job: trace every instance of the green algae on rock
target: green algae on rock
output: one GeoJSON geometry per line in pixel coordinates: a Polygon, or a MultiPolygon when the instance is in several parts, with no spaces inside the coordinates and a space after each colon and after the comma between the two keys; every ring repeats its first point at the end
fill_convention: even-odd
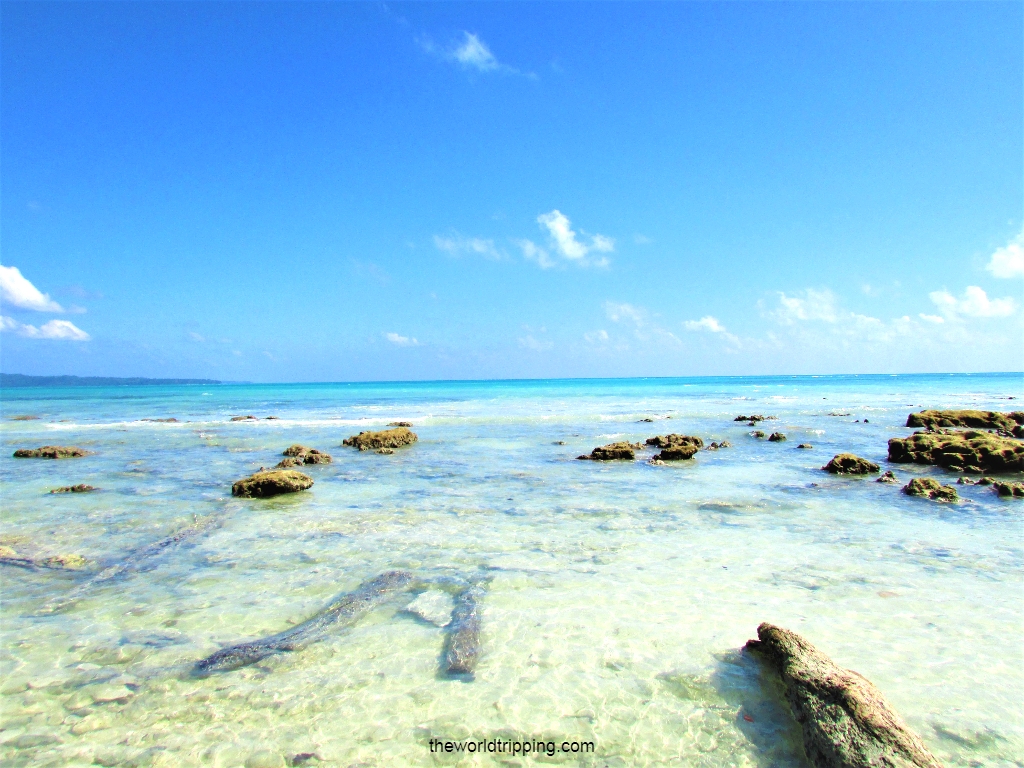
{"type": "Polygon", "coordinates": [[[306,490],[314,484],[312,478],[298,471],[286,469],[263,471],[255,473],[249,477],[235,482],[232,486],[232,495],[238,497],[246,497],[263,498],[306,490]]]}
{"type": "Polygon", "coordinates": [[[1014,434],[1018,437],[1024,437],[1024,426],[1020,435],[1015,432],[1016,428],[1024,424],[1024,411],[1004,413],[991,411],[969,410],[926,410],[919,413],[913,413],[908,416],[906,426],[914,428],[951,428],[958,427],[980,429],[995,429],[1014,434]]]}
{"type": "Polygon", "coordinates": [[[654,446],[662,449],[666,448],[687,445],[694,446],[698,449],[704,448],[703,440],[696,436],[673,434],[649,438],[645,441],[647,446],[654,446]]]}
{"type": "Polygon", "coordinates": [[[76,484],[78,485],[60,487],[49,491],[50,494],[81,493],[92,492],[100,489],[93,486],[85,484],[76,484]]]}
{"type": "Polygon", "coordinates": [[[590,455],[581,455],[576,458],[580,460],[609,461],[614,460],[635,460],[635,451],[640,449],[644,446],[638,443],[633,444],[623,441],[617,442],[594,448],[590,455]]]}
{"type": "Polygon", "coordinates": [[[395,448],[409,445],[417,441],[418,437],[406,427],[399,427],[391,429],[378,431],[364,431],[355,436],[351,436],[343,441],[343,446],[354,447],[361,451],[374,450],[385,448],[395,448]]]}
{"type": "Polygon", "coordinates": [[[899,481],[897,477],[891,470],[886,470],[880,477],[876,479],[876,482],[883,483],[898,483],[899,481]]]}
{"type": "Polygon", "coordinates": [[[969,430],[960,432],[916,432],[908,438],[891,438],[888,443],[888,457],[890,462],[928,464],[951,468],[975,467],[988,471],[1024,471],[1024,443],[987,432],[969,430]]]}
{"type": "MultiPolygon", "coordinates": [[[[296,444],[286,449],[282,455],[298,461],[292,463],[288,463],[287,466],[292,466],[296,464],[324,464],[333,462],[330,454],[311,448],[302,445],[296,444]]],[[[280,465],[285,465],[285,461],[282,461],[280,465]]]]}
{"type": "Polygon", "coordinates": [[[82,457],[91,455],[91,452],[85,450],[74,446],[45,446],[35,449],[19,449],[14,452],[13,457],[18,458],[37,458],[58,459],[82,457]]]}
{"type": "Polygon", "coordinates": [[[997,482],[992,485],[1000,497],[1024,497],[1024,482],[997,482]]]}
{"type": "Polygon", "coordinates": [[[780,442],[787,440],[786,434],[779,432],[774,432],[769,436],[768,440],[771,442],[780,442]]]}
{"type": "Polygon", "coordinates": [[[744,650],[756,652],[780,676],[794,717],[801,726],[805,752],[811,764],[821,768],[942,768],[938,761],[871,682],[856,672],[844,669],[798,634],[768,623],[762,623],[757,630],[758,640],[749,640],[744,650]]]}
{"type": "Polygon", "coordinates": [[[858,475],[863,475],[877,473],[880,469],[879,465],[850,453],[842,453],[834,456],[822,469],[828,472],[841,475],[845,474],[858,475]]]}
{"type": "Polygon", "coordinates": [[[955,488],[951,486],[944,486],[932,478],[914,478],[901,490],[907,495],[923,497],[938,501],[954,503],[959,501],[959,497],[955,488]]]}

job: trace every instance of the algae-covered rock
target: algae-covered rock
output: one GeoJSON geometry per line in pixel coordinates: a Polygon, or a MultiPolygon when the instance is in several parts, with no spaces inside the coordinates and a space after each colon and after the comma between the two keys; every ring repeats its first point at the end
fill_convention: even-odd
{"type": "Polygon", "coordinates": [[[75,485],[56,488],[49,491],[50,494],[79,493],[83,493],[92,492],[98,490],[97,488],[86,484],[79,484],[75,485]]]}
{"type": "Polygon", "coordinates": [[[876,482],[883,483],[898,483],[899,481],[897,477],[891,470],[887,470],[878,478],[877,478],[876,482]]]}
{"type": "Polygon", "coordinates": [[[606,461],[617,460],[635,460],[635,451],[643,447],[640,443],[634,444],[623,441],[613,443],[598,447],[593,449],[591,454],[578,456],[577,459],[582,460],[606,461]]]}
{"type": "Polygon", "coordinates": [[[938,501],[955,503],[959,501],[959,497],[955,488],[951,486],[944,486],[932,478],[914,478],[901,490],[908,495],[923,497],[938,501]]]}
{"type": "Polygon", "coordinates": [[[85,557],[72,553],[70,554],[60,554],[47,557],[39,561],[40,565],[48,568],[57,569],[78,570],[88,566],[88,561],[85,557]]]}
{"type": "Polygon", "coordinates": [[[758,640],[748,641],[745,649],[757,653],[779,675],[784,686],[786,698],[797,722],[801,725],[805,752],[811,764],[819,768],[941,768],[941,764],[895,711],[873,684],[856,672],[842,668],[797,633],[764,622],[758,628],[758,640]]]}
{"type": "Polygon", "coordinates": [[[828,472],[841,475],[845,474],[856,475],[861,475],[877,473],[880,469],[879,465],[850,453],[842,453],[833,457],[822,469],[828,472]]]}
{"type": "Polygon", "coordinates": [[[786,434],[779,432],[774,432],[769,436],[768,440],[772,442],[777,442],[786,441],[787,439],[786,434]]]}
{"type": "Polygon", "coordinates": [[[662,462],[671,461],[690,460],[697,453],[699,449],[696,445],[688,444],[675,444],[665,448],[654,458],[662,462]]]}
{"type": "Polygon", "coordinates": [[[20,449],[15,451],[13,455],[16,458],[36,458],[59,459],[81,457],[91,455],[90,452],[74,446],[44,446],[36,449],[20,449]]]}
{"type": "Polygon", "coordinates": [[[1024,482],[997,482],[992,485],[1000,497],[1024,497],[1024,482]]]}
{"type": "Polygon", "coordinates": [[[813,445],[804,443],[802,443],[797,446],[798,449],[802,449],[806,450],[813,449],[813,445]]]}
{"type": "Polygon", "coordinates": [[[751,436],[755,438],[762,439],[766,436],[765,432],[760,430],[755,430],[750,433],[751,436]]]}
{"type": "Polygon", "coordinates": [[[729,448],[733,446],[728,440],[724,440],[720,442],[712,442],[706,449],[711,451],[729,448]]]}
{"type": "Polygon", "coordinates": [[[306,490],[314,484],[312,478],[298,471],[285,469],[276,469],[254,473],[249,477],[235,482],[232,486],[232,496],[247,497],[263,498],[306,490]]]}
{"type": "Polygon", "coordinates": [[[396,452],[393,448],[387,447],[377,449],[376,453],[382,455],[392,455],[396,452]]]}
{"type": "Polygon", "coordinates": [[[704,444],[702,439],[696,436],[692,436],[675,434],[662,435],[646,439],[646,445],[664,448],[687,445],[695,446],[698,449],[704,448],[704,444]]]}
{"type": "Polygon", "coordinates": [[[752,423],[767,420],[774,420],[778,418],[774,416],[756,415],[745,416],[741,415],[734,418],[734,421],[740,422],[741,421],[748,421],[752,423]]]}
{"type": "Polygon", "coordinates": [[[401,427],[410,428],[414,425],[410,422],[406,421],[394,421],[396,422],[391,422],[386,425],[389,427],[401,427]]]}
{"type": "Polygon", "coordinates": [[[916,432],[908,438],[891,438],[888,443],[889,461],[897,463],[914,463],[936,465],[949,468],[970,466],[988,471],[1024,471],[1024,444],[1016,440],[981,431],[963,431],[959,432],[916,432]]]}
{"type": "Polygon", "coordinates": [[[233,422],[243,421],[258,420],[256,416],[252,415],[242,415],[240,416],[234,416],[229,419],[233,422]]]}
{"type": "MultiPolygon", "coordinates": [[[[332,462],[332,457],[327,453],[303,445],[295,444],[286,449],[282,455],[294,459],[303,464],[324,464],[332,462]]],[[[279,466],[285,464],[284,460],[279,466]]],[[[295,464],[290,464],[287,466],[292,466],[295,464]]]]}
{"type": "Polygon", "coordinates": [[[344,440],[343,445],[357,448],[361,451],[385,448],[395,448],[409,445],[417,441],[418,437],[406,427],[399,427],[381,431],[365,431],[344,440]]]}
{"type": "Polygon", "coordinates": [[[41,417],[34,415],[23,414],[25,415],[17,415],[10,417],[11,420],[16,421],[24,421],[37,420],[41,417]]]}
{"type": "Polygon", "coordinates": [[[919,413],[913,413],[908,416],[906,426],[916,428],[952,428],[956,427],[980,429],[993,429],[1011,432],[1019,425],[1024,425],[1024,411],[1005,413],[989,411],[971,410],[926,410],[919,413]]]}
{"type": "Polygon", "coordinates": [[[285,469],[303,465],[303,460],[295,457],[287,457],[274,466],[278,469],[285,469]]]}

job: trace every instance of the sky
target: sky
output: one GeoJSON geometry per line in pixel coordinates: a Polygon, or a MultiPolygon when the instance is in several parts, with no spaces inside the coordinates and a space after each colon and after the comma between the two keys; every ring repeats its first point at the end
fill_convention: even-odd
{"type": "Polygon", "coordinates": [[[0,369],[7,373],[210,378],[259,382],[995,371],[1024,371],[1024,4],[1017,2],[626,3],[3,2],[0,19],[0,369]]]}

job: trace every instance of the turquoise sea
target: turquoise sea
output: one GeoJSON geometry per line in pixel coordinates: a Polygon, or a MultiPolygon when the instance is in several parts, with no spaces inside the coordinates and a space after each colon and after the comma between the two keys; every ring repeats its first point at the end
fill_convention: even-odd
{"type": "Polygon", "coordinates": [[[929,466],[885,465],[887,439],[908,434],[907,413],[927,408],[1021,409],[1024,381],[1019,374],[282,385],[209,385],[5,389],[0,396],[0,544],[30,558],[76,553],[89,561],[82,572],[3,567],[0,633],[0,761],[6,766],[401,766],[405,765],[802,766],[799,736],[770,676],[739,650],[763,620],[797,631],[841,664],[873,682],[947,766],[1024,766],[1024,505],[979,486],[958,486],[964,501],[953,506],[903,495],[899,488],[915,475],[955,481],[956,475],[929,466]],[[193,663],[224,646],[280,632],[312,616],[338,594],[395,568],[424,580],[482,579],[480,658],[474,677],[449,678],[439,670],[447,630],[406,609],[418,592],[401,594],[314,645],[203,679],[189,674],[193,663]],[[306,492],[267,500],[232,499],[232,482],[276,461],[293,442],[330,452],[334,463],[303,468],[316,484],[306,492]],[[574,459],[599,445],[672,432],[733,444],[680,463],[587,462],[574,459]],[[431,753],[435,739],[593,741],[594,753],[529,756],[431,753]],[[341,447],[343,438],[397,420],[411,421],[420,441],[389,456],[341,447]],[[848,450],[896,471],[899,485],[831,476],[820,469],[834,454],[848,450]],[[78,445],[94,455],[61,461],[13,459],[15,448],[78,445]],[[129,566],[57,612],[41,610],[87,582],[98,570],[127,560],[129,566]],[[785,443],[757,439],[734,416],[753,413],[777,416],[759,428],[786,433],[785,443]],[[198,520],[212,524],[159,552],[143,549],[198,520]],[[79,483],[98,486],[96,493],[49,495],[49,489],[79,483]]]}

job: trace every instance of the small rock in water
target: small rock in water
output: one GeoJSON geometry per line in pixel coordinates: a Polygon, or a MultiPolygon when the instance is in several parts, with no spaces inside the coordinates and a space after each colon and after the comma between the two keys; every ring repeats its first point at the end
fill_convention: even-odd
{"type": "Polygon", "coordinates": [[[557,441],[554,441],[553,445],[566,445],[566,442],[561,440],[557,441]]]}
{"type": "Polygon", "coordinates": [[[424,592],[406,606],[405,610],[432,624],[442,628],[451,622],[451,613],[454,606],[453,600],[449,594],[440,590],[432,589],[424,592]]]}
{"type": "Polygon", "coordinates": [[[960,476],[957,481],[957,484],[966,485],[972,485],[976,482],[966,476],[960,476]]]}
{"type": "Polygon", "coordinates": [[[238,421],[257,420],[257,418],[253,415],[245,415],[243,416],[235,416],[231,417],[230,421],[234,422],[238,421]]]}
{"type": "Polygon", "coordinates": [[[844,475],[844,474],[859,475],[875,473],[880,470],[879,465],[850,453],[844,453],[835,455],[822,469],[833,474],[844,475]]]}
{"type": "Polygon", "coordinates": [[[757,430],[750,433],[751,436],[755,438],[762,439],[766,436],[764,431],[757,430]]]}
{"type": "Polygon", "coordinates": [[[978,480],[977,483],[979,485],[985,486],[994,484],[997,481],[990,477],[984,476],[978,480]]]}
{"type": "Polygon", "coordinates": [[[768,440],[772,442],[779,442],[787,440],[786,435],[780,432],[774,432],[769,436],[768,440]]]}
{"type": "Polygon", "coordinates": [[[950,502],[954,503],[959,501],[959,497],[955,489],[951,486],[944,486],[932,478],[914,478],[910,483],[901,490],[908,495],[919,496],[942,502],[950,502]]]}
{"type": "Polygon", "coordinates": [[[388,447],[377,449],[376,453],[383,455],[391,455],[395,453],[395,449],[388,447]]]}
{"type": "Polygon", "coordinates": [[[100,685],[90,692],[94,702],[99,703],[119,702],[124,701],[134,696],[134,692],[130,689],[123,685],[100,685]]]}
{"type": "Polygon", "coordinates": [[[997,482],[992,485],[1000,497],[1024,497],[1024,482],[997,482]]]}
{"type": "Polygon", "coordinates": [[[876,481],[882,483],[895,483],[899,482],[897,476],[890,470],[888,470],[880,476],[876,481]]]}
{"type": "Polygon", "coordinates": [[[49,491],[50,494],[79,493],[84,493],[98,490],[97,488],[86,484],[76,484],[78,485],[60,487],[49,491]]]}
{"type": "Polygon", "coordinates": [[[813,446],[810,444],[802,443],[797,446],[798,449],[813,449],[813,446]]]}

